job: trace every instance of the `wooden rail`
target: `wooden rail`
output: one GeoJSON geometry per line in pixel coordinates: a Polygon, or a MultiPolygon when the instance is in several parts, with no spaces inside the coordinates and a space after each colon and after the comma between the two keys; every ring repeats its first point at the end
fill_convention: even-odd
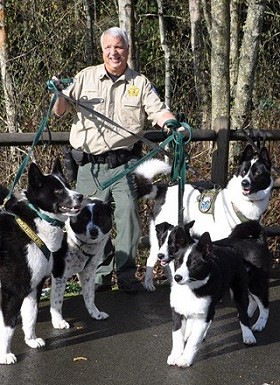
{"type": "MultiPolygon", "coordinates": [[[[220,118],[216,120],[214,130],[193,129],[191,135],[191,141],[211,141],[216,142],[216,147],[213,153],[211,175],[211,181],[222,187],[226,186],[228,179],[228,159],[229,145],[230,141],[247,141],[247,136],[255,142],[258,141],[280,141],[280,130],[258,130],[252,129],[244,131],[242,130],[233,130],[229,129],[229,122],[227,118],[220,118]]],[[[0,146],[17,146],[30,145],[32,144],[36,133],[0,133],[0,146]]],[[[69,132],[52,132],[50,138],[48,133],[44,132],[41,140],[37,145],[49,143],[53,145],[64,145],[69,143],[69,132]]],[[[165,138],[161,130],[150,130],[145,132],[145,137],[154,143],[163,141],[165,138]]],[[[267,235],[270,236],[276,236],[280,235],[280,227],[278,226],[266,227],[267,235]]],[[[189,133],[185,132],[186,140],[189,139],[189,133]]]]}

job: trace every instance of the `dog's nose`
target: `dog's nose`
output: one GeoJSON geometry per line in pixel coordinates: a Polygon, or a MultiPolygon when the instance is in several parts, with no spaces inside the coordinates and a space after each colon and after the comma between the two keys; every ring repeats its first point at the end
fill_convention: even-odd
{"type": "Polygon", "coordinates": [[[174,278],[176,282],[180,282],[183,278],[181,275],[177,274],[174,276],[174,278]]]}
{"type": "Polygon", "coordinates": [[[249,180],[245,179],[243,180],[242,180],[241,184],[243,188],[249,188],[250,186],[251,185],[249,180]]]}
{"type": "Polygon", "coordinates": [[[80,203],[82,202],[84,197],[83,194],[78,193],[76,196],[77,201],[80,203]]]}
{"type": "Polygon", "coordinates": [[[90,235],[92,239],[97,238],[98,234],[98,229],[94,226],[90,228],[90,235]]]}
{"type": "Polygon", "coordinates": [[[165,255],[162,253],[158,253],[158,256],[157,256],[159,260],[162,260],[163,259],[165,255]]]}

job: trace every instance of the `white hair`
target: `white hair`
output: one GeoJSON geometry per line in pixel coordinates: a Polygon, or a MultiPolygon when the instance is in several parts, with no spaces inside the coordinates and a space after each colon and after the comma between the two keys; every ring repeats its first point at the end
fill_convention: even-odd
{"type": "Polygon", "coordinates": [[[123,29],[118,27],[111,27],[103,32],[100,38],[100,41],[102,49],[103,49],[103,42],[105,35],[109,35],[115,37],[121,37],[125,44],[126,48],[129,48],[129,40],[127,32],[123,29]]]}

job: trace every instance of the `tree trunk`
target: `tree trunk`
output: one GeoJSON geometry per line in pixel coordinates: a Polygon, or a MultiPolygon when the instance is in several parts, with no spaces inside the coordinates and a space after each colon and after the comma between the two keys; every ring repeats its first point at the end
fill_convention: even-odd
{"type": "Polygon", "coordinates": [[[251,112],[251,103],[254,83],[254,79],[259,45],[259,39],[261,31],[264,12],[263,0],[251,0],[248,6],[246,22],[244,28],[244,33],[240,53],[236,94],[234,101],[234,107],[232,115],[232,129],[244,128],[250,122],[251,112]]]}
{"type": "Polygon", "coordinates": [[[134,69],[138,69],[136,67],[136,58],[135,35],[135,28],[134,5],[134,0],[118,0],[119,12],[119,27],[127,31],[129,39],[130,49],[128,61],[129,66],[134,69]]]}
{"type": "Polygon", "coordinates": [[[210,100],[208,96],[207,87],[209,83],[210,78],[207,78],[207,73],[206,66],[207,68],[206,60],[204,56],[204,41],[202,37],[201,16],[200,4],[200,0],[189,0],[189,8],[191,27],[191,44],[193,55],[193,61],[194,79],[198,104],[199,109],[201,113],[201,127],[207,129],[211,128],[211,113],[209,109],[210,100]]]}
{"type": "Polygon", "coordinates": [[[13,95],[13,91],[12,80],[8,70],[8,66],[7,61],[8,57],[7,50],[7,37],[5,25],[6,20],[5,19],[5,2],[1,0],[0,5],[0,59],[1,73],[3,92],[5,104],[6,114],[6,120],[4,117],[3,119],[9,132],[16,132],[16,113],[14,100],[13,95]]]}
{"type": "Polygon", "coordinates": [[[232,101],[235,97],[238,71],[239,45],[238,43],[239,21],[239,16],[238,18],[240,0],[232,0],[230,3],[230,93],[232,101]]]}
{"type": "Polygon", "coordinates": [[[161,45],[164,53],[165,73],[165,102],[167,106],[167,107],[171,108],[171,84],[170,63],[170,58],[171,54],[169,45],[168,44],[165,30],[164,21],[164,15],[162,2],[161,0],[157,0],[158,9],[159,27],[161,45]]]}
{"type": "Polygon", "coordinates": [[[93,65],[94,61],[94,38],[93,29],[94,9],[94,5],[92,1],[93,0],[85,0],[84,2],[84,6],[86,17],[86,55],[87,65],[93,65]]]}
{"type": "Polygon", "coordinates": [[[212,24],[211,29],[211,76],[212,98],[212,127],[214,127],[215,119],[221,117],[229,117],[230,112],[229,73],[229,43],[230,39],[229,32],[229,20],[230,2],[222,0],[212,0],[211,5],[212,24]]]}

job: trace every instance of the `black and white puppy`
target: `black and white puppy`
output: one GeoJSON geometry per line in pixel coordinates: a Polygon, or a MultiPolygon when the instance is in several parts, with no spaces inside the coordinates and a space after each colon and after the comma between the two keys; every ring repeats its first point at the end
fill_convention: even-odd
{"type": "Polygon", "coordinates": [[[61,249],[54,254],[54,264],[52,274],[51,303],[51,315],[53,327],[57,329],[65,329],[69,328],[69,323],[63,319],[62,310],[63,298],[68,278],[77,273],[82,287],[82,293],[87,310],[92,317],[97,320],[102,320],[108,318],[108,314],[98,310],[95,304],[95,273],[102,256],[111,231],[112,225],[111,204],[102,201],[96,198],[88,199],[87,203],[76,217],[69,218],[66,224],[66,231],[64,241],[61,249]]]}
{"type": "Polygon", "coordinates": [[[173,327],[172,337],[173,341],[172,350],[167,362],[170,365],[176,365],[182,367],[188,366],[192,364],[201,342],[205,337],[215,313],[215,307],[230,287],[232,291],[238,313],[244,344],[252,344],[257,343],[250,327],[249,319],[258,305],[259,309],[259,316],[252,329],[258,332],[265,327],[269,313],[268,292],[268,281],[269,277],[270,255],[266,241],[264,231],[257,221],[251,221],[239,225],[234,229],[230,237],[213,243],[208,232],[204,233],[197,241],[190,236],[189,231],[193,223],[184,228],[178,226],[168,229],[168,240],[158,257],[165,263],[171,262],[171,267],[173,279],[170,296],[170,303],[172,311],[173,327]],[[250,293],[251,304],[249,307],[249,294],[250,293]]]}
{"type": "MultiPolygon", "coordinates": [[[[239,223],[250,220],[258,220],[267,209],[273,184],[271,173],[271,161],[267,150],[264,146],[256,155],[251,145],[247,145],[241,157],[238,168],[234,176],[230,179],[226,188],[220,189],[201,190],[193,184],[186,184],[183,198],[184,212],[184,224],[196,220],[191,234],[202,235],[205,231],[209,231],[212,240],[222,239],[228,236],[233,228],[239,223]]],[[[165,222],[174,225],[178,225],[178,186],[172,186],[152,184],[149,174],[152,168],[154,172],[158,164],[153,165],[153,159],[139,166],[135,171],[137,183],[141,186],[143,192],[143,185],[146,184],[146,198],[155,199],[153,216],[150,222],[149,236],[151,245],[147,265],[145,279],[145,286],[148,291],[156,290],[153,281],[153,269],[157,259],[159,247],[156,229],[156,225],[165,222]]]]}
{"type": "MultiPolygon", "coordinates": [[[[52,253],[60,249],[63,238],[63,230],[64,224],[68,217],[77,215],[81,208],[82,195],[70,189],[64,178],[58,159],[55,163],[51,174],[43,174],[35,163],[31,164],[28,173],[28,188],[19,198],[14,195],[2,206],[0,213],[0,285],[1,289],[0,312],[0,364],[11,364],[16,362],[16,357],[11,351],[11,344],[18,316],[21,311],[23,329],[26,344],[34,349],[45,345],[44,340],[36,337],[35,330],[38,304],[44,280],[51,273],[53,261],[52,253]]],[[[0,201],[2,205],[9,192],[5,187],[0,186],[0,201]]]]}

